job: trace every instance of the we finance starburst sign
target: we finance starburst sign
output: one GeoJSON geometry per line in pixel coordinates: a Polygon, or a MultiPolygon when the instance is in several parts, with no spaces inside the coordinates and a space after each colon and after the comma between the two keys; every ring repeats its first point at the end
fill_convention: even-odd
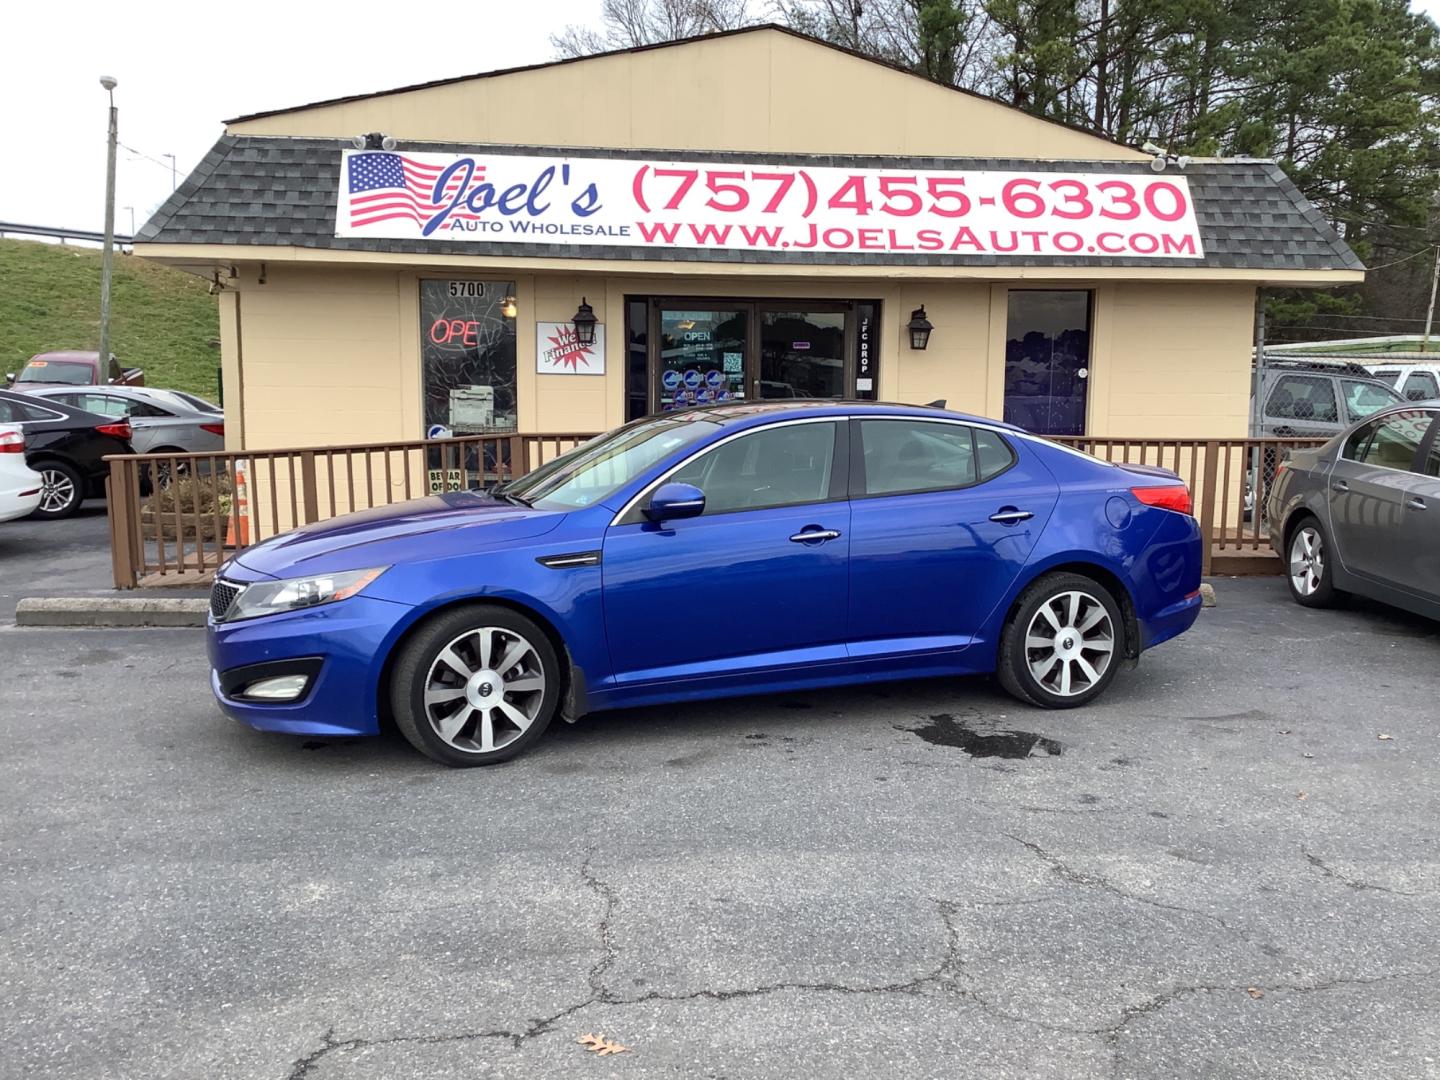
{"type": "Polygon", "coordinates": [[[565,322],[538,322],[537,327],[537,374],[605,375],[605,341],[603,324],[595,326],[595,343],[583,345],[578,342],[573,324],[565,322]]]}

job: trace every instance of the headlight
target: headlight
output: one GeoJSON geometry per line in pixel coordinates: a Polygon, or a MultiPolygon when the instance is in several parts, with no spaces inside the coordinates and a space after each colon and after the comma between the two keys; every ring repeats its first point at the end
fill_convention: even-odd
{"type": "Polygon", "coordinates": [[[309,608],[346,599],[358,593],[382,574],[388,567],[375,568],[250,584],[242,591],[228,614],[227,622],[287,611],[309,608]]]}

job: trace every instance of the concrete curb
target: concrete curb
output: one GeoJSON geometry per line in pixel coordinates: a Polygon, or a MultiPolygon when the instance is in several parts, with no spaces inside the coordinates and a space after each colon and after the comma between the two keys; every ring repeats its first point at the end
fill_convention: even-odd
{"type": "Polygon", "coordinates": [[[51,627],[198,627],[205,625],[209,602],[204,599],[105,597],[44,597],[21,599],[17,605],[15,618],[16,626],[51,627]]]}

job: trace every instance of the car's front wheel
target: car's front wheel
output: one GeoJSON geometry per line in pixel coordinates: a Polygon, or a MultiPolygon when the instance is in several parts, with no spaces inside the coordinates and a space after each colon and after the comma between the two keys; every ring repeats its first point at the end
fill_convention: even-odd
{"type": "Polygon", "coordinates": [[[1309,607],[1328,607],[1336,602],[1336,594],[1328,564],[1330,557],[1330,546],[1325,532],[1318,520],[1312,517],[1305,517],[1292,528],[1288,541],[1286,575],[1292,596],[1299,604],[1309,607]]]}
{"type": "Polygon", "coordinates": [[[1112,679],[1125,652],[1125,626],[1120,607],[1109,590],[1096,581],[1078,574],[1054,573],[1037,580],[1023,593],[1003,631],[996,673],[1004,689],[1021,700],[1046,708],[1080,707],[1099,695],[1112,679]]]}
{"type": "Polygon", "coordinates": [[[404,645],[392,672],[390,699],[397,726],[415,748],[444,764],[461,767],[492,764],[511,759],[534,743],[551,721],[560,700],[560,666],[548,637],[532,620],[508,608],[484,603],[448,610],[422,626],[404,645]]]}

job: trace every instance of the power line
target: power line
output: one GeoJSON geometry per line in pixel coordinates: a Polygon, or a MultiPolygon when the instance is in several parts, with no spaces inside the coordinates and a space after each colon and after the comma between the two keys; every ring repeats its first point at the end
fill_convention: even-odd
{"type": "Polygon", "coordinates": [[[1384,269],[1404,263],[1423,255],[1437,250],[1436,246],[1429,246],[1411,254],[1391,262],[1373,266],[1366,267],[1367,272],[1371,272],[1384,269]]]}
{"type": "Polygon", "coordinates": [[[135,156],[155,164],[163,168],[168,172],[172,172],[173,168],[172,164],[157,159],[120,142],[120,147],[135,156]]]}

